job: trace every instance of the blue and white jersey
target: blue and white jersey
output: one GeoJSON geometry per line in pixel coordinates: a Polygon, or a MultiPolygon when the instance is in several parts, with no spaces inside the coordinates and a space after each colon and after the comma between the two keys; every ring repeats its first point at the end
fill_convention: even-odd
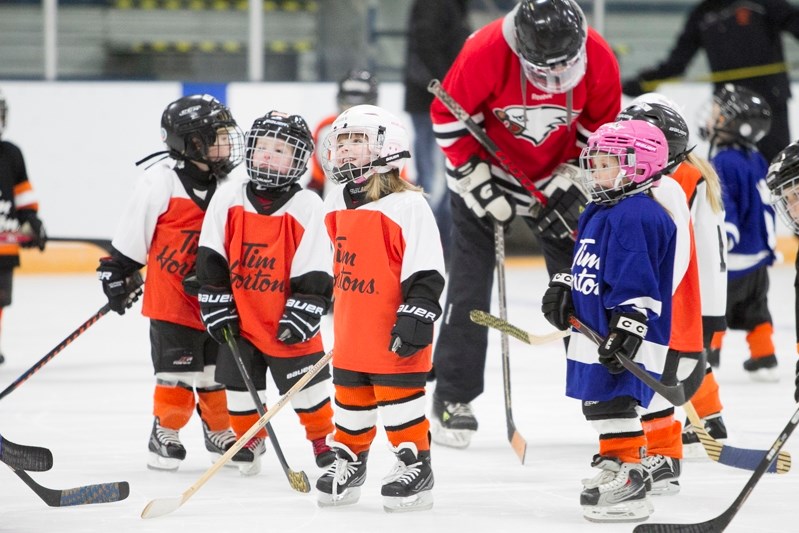
{"type": "Polygon", "coordinates": [[[768,163],[758,151],[746,151],[736,147],[727,147],[717,152],[711,161],[721,180],[725,213],[725,226],[728,243],[728,279],[737,279],[762,267],[771,265],[775,258],[774,250],[776,245],[775,215],[774,210],[768,201],[769,191],[765,181],[768,163]]]}
{"type": "MultiPolygon", "coordinates": [[[[668,212],[647,194],[637,194],[624,199],[614,206],[608,207],[590,203],[578,221],[578,235],[572,267],[573,281],[572,294],[575,313],[582,321],[604,337],[609,333],[609,321],[613,313],[638,312],[647,315],[648,332],[634,360],[658,379],[665,364],[671,329],[671,305],[677,229],[668,212]]],[[[624,395],[634,397],[646,408],[654,392],[631,373],[611,374],[598,360],[597,346],[583,334],[572,331],[567,356],[567,396],[588,401],[607,401],[624,395]]]]}

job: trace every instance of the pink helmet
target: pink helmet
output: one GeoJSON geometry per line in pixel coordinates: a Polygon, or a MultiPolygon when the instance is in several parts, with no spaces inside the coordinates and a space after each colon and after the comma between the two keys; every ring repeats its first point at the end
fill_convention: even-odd
{"type": "Polygon", "coordinates": [[[580,156],[580,165],[583,171],[584,188],[589,191],[594,202],[611,205],[617,203],[621,198],[640,192],[657,185],[668,160],[668,143],[661,130],[648,122],[640,120],[630,120],[604,124],[590,136],[580,156]],[[615,175],[610,178],[606,176],[615,171],[615,175]],[[611,161],[607,156],[616,156],[611,161]]]}

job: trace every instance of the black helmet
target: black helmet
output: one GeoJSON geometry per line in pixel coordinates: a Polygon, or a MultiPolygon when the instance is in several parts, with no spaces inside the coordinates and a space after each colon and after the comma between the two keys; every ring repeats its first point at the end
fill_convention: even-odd
{"type": "Polygon", "coordinates": [[[228,108],[210,94],[184,96],[169,104],[163,112],[161,122],[161,135],[169,150],[170,157],[180,160],[191,160],[207,164],[214,173],[226,175],[243,160],[242,133],[232,116],[228,108]],[[220,129],[226,130],[230,152],[226,157],[218,158],[209,157],[209,148],[217,142],[217,134],[220,129]]]}
{"type": "Polygon", "coordinates": [[[378,81],[368,70],[350,70],[345,77],[340,80],[338,86],[337,102],[341,112],[356,105],[368,104],[371,105],[377,105],[378,91],[378,81]]]}
{"type": "Polygon", "coordinates": [[[280,188],[296,182],[304,173],[314,148],[311,132],[305,120],[300,115],[290,115],[274,110],[255,120],[246,138],[246,153],[247,171],[250,179],[259,185],[270,188],[280,188]]]}
{"type": "Polygon", "coordinates": [[[2,138],[6,125],[7,116],[8,110],[7,102],[3,93],[0,90],[0,138],[2,138]]]}
{"type": "Polygon", "coordinates": [[[771,110],[769,104],[757,93],[739,85],[726,84],[715,90],[713,98],[713,110],[706,128],[700,128],[700,136],[704,139],[710,139],[712,145],[718,141],[731,142],[737,142],[747,146],[753,146],[767,134],[771,125],[771,110]]]}
{"type": "Polygon", "coordinates": [[[584,75],[586,64],[585,46],[587,39],[587,24],[584,14],[574,0],[523,0],[517,9],[514,19],[516,45],[526,76],[533,85],[546,92],[565,92],[577,85],[584,75]]]}
{"type": "Polygon", "coordinates": [[[795,233],[799,233],[799,141],[794,141],[785,147],[773,160],[769,168],[766,178],[766,182],[771,194],[771,202],[776,208],[782,219],[795,233]]]}
{"type": "Polygon", "coordinates": [[[669,107],[654,103],[646,103],[642,103],[630,105],[618,114],[615,121],[636,120],[643,120],[656,126],[663,132],[668,144],[668,162],[664,171],[668,172],[684,160],[690,151],[688,148],[689,130],[684,118],[677,112],[669,107]]]}

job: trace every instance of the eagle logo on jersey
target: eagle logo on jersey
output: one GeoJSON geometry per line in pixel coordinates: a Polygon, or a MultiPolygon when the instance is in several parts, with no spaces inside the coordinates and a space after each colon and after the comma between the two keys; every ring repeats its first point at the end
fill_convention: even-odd
{"type": "MultiPolygon", "coordinates": [[[[549,105],[531,107],[525,106],[510,106],[492,111],[495,116],[514,136],[528,140],[535,146],[539,146],[546,142],[547,138],[561,126],[567,126],[567,111],[565,107],[549,105]]],[[[572,115],[576,117],[581,110],[573,110],[572,115]]]]}

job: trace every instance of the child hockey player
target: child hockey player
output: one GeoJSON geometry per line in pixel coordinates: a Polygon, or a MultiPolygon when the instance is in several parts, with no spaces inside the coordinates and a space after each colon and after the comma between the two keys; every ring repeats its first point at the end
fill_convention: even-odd
{"type": "Polygon", "coordinates": [[[236,440],[230,427],[224,387],[213,379],[219,346],[205,333],[196,298],[184,291],[184,278],[194,269],[199,234],[205,211],[217,187],[218,180],[223,179],[242,159],[242,134],[227,107],[210,95],[194,95],[181,98],[166,106],[161,119],[162,137],[169,151],[151,155],[168,154],[173,163],[159,162],[149,167],[140,178],[112,243],[114,250],[111,256],[102,258],[98,267],[99,277],[112,310],[124,315],[134,274],[146,264],[147,268],[142,313],[150,319],[151,354],[156,378],[153,413],[155,417],[149,443],[149,468],[175,471],[187,454],[177,432],[189,422],[195,406],[195,390],[197,395],[197,410],[202,419],[206,448],[215,456],[223,454],[236,440]]]}
{"type": "Polygon", "coordinates": [[[389,512],[431,509],[434,479],[430,460],[429,423],[425,415],[425,380],[431,365],[433,324],[441,312],[439,298],[444,286],[443,253],[434,217],[420,189],[400,179],[400,171],[410,155],[408,133],[396,117],[377,106],[358,105],[342,113],[333,124],[324,146],[326,175],[340,185],[325,199],[326,224],[334,249],[334,335],[333,378],[337,403],[336,430],[329,442],[338,458],[316,483],[320,507],[357,503],[366,474],[367,457],[375,434],[378,411],[398,461],[383,483],[384,509],[389,512]]]}
{"type": "MultiPolygon", "coordinates": [[[[246,163],[249,180],[232,180],[219,189],[208,209],[200,235],[197,269],[201,314],[210,335],[222,345],[216,372],[216,379],[225,385],[233,430],[239,438],[258,420],[259,415],[237,366],[227,348],[223,328],[230,327],[234,333],[245,365],[265,405],[266,373],[268,367],[281,395],[302,377],[303,371],[317,362],[324,354],[319,323],[330,305],[332,286],[330,243],[325,233],[321,199],[314,193],[301,188],[297,182],[304,172],[313,150],[312,138],[305,120],[300,116],[271,111],[255,120],[246,137],[246,163]]],[[[326,436],[333,431],[329,386],[330,372],[324,368],[302,391],[293,396],[291,402],[312,444],[317,464],[322,468],[333,462],[334,454],[325,443],[326,436]]],[[[242,473],[251,475],[260,471],[260,456],[264,453],[266,432],[263,428],[241,451],[246,456],[234,458],[242,473]]]]}
{"type": "MultiPolygon", "coordinates": [[[[728,294],[726,316],[728,328],[746,330],[750,356],[742,365],[754,381],[777,381],[777,361],[772,337],[773,327],[767,297],[769,282],[768,268],[775,259],[774,249],[776,244],[774,210],[766,201],[768,191],[765,182],[768,164],[755,145],[770,129],[771,113],[768,104],[757,94],[740,86],[726,84],[715,92],[709,121],[699,134],[710,141],[711,161],[721,180],[726,216],[726,237],[728,245],[728,294]]],[[[712,349],[721,350],[722,334],[714,337],[712,349]]]]}
{"type": "Polygon", "coordinates": [[[591,136],[580,157],[586,188],[592,199],[579,219],[578,235],[571,273],[556,273],[544,298],[543,313],[552,324],[562,330],[568,328],[568,316],[572,313],[605,338],[599,347],[577,331],[571,334],[567,356],[567,395],[582,400],[584,415],[599,432],[599,452],[591,464],[601,470],[594,478],[584,480],[580,500],[584,516],[589,521],[639,521],[647,518],[652,510],[645,489],[645,474],[640,461],[647,442],[637,408],[649,406],[654,392],[621,366],[616,357],[632,358],[653,374],[660,375],[664,368],[671,327],[672,288],[677,228],[668,212],[654,200],[649,189],[659,181],[668,159],[667,139],[657,127],[640,119],[604,124],[591,136]],[[561,282],[564,278],[572,290],[564,291],[561,282]]]}

